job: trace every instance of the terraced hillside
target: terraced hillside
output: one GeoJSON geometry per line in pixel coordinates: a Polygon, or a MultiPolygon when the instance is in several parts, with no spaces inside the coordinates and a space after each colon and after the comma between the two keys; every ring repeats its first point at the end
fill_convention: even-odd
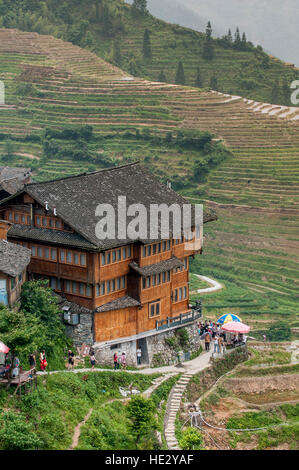
{"type": "Polygon", "coordinates": [[[299,71],[291,65],[269,56],[259,47],[247,42],[238,44],[223,38],[210,40],[215,51],[212,58],[204,58],[205,32],[199,32],[176,25],[169,24],[146,13],[136,14],[130,5],[121,0],[90,0],[83,2],[76,0],[33,2],[26,0],[7,0],[0,5],[0,26],[53,35],[94,51],[98,55],[106,60],[118,65],[132,74],[153,80],[157,80],[163,70],[166,82],[175,83],[177,67],[180,60],[184,67],[186,85],[194,86],[198,67],[200,68],[200,87],[210,87],[212,77],[216,76],[219,91],[234,94],[239,94],[256,100],[267,101],[271,99],[274,85],[278,80],[280,91],[276,97],[277,102],[290,105],[290,83],[299,77],[299,71]],[[150,43],[144,53],[144,33],[148,30],[150,43]]]}
{"type": "MultiPolygon", "coordinates": [[[[206,312],[215,316],[228,309],[247,315],[252,324],[258,328],[280,318],[295,321],[296,302],[298,247],[298,110],[259,104],[240,98],[197,89],[138,79],[105,62],[90,52],[49,36],[2,29],[0,35],[1,78],[6,84],[6,105],[0,108],[1,144],[2,160],[12,165],[33,166],[38,179],[76,173],[121,161],[140,159],[157,174],[172,179],[193,202],[204,200],[217,209],[219,220],[206,228],[206,243],[204,256],[194,261],[193,270],[217,279],[227,288],[204,299],[206,312]],[[184,145],[184,137],[190,130],[213,131],[216,140],[222,140],[233,153],[210,172],[207,182],[194,181],[194,165],[202,163],[207,154],[198,149],[184,145]],[[85,125],[92,126],[93,137],[86,135],[85,125]],[[85,131],[78,139],[78,126],[85,131]]],[[[215,143],[209,155],[213,156],[218,149],[215,143]]]]}

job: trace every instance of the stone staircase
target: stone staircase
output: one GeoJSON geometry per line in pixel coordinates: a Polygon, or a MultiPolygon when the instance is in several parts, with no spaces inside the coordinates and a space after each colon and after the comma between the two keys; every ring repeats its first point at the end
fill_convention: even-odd
{"type": "Polygon", "coordinates": [[[186,387],[190,380],[193,375],[191,372],[187,372],[182,375],[171,391],[167,406],[166,413],[165,428],[164,433],[168,449],[172,450],[176,450],[180,449],[177,440],[175,436],[175,422],[177,413],[180,407],[181,400],[186,387]]]}

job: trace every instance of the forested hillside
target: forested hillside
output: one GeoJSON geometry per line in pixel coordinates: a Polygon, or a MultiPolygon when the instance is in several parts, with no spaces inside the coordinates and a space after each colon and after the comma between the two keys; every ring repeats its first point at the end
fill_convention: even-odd
{"type": "Polygon", "coordinates": [[[298,77],[298,71],[278,60],[270,57],[259,47],[254,47],[252,43],[248,42],[243,31],[233,31],[220,39],[213,38],[213,26],[202,33],[175,25],[168,24],[148,14],[145,0],[135,0],[133,7],[120,0],[89,0],[85,2],[78,0],[48,0],[41,2],[34,0],[10,0],[0,2],[0,26],[38,32],[42,34],[50,34],[91,50],[101,57],[129,72],[133,75],[150,79],[201,87],[208,87],[232,94],[245,96],[261,101],[290,105],[290,83],[298,77]]]}

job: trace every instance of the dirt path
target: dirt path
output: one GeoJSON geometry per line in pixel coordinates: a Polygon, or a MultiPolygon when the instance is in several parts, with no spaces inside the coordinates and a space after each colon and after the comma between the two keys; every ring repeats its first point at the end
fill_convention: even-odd
{"type": "Polygon", "coordinates": [[[212,287],[200,289],[197,290],[197,293],[206,293],[215,292],[221,290],[224,286],[217,281],[214,280],[205,276],[194,274],[196,277],[210,284],[212,287]]]}
{"type": "Polygon", "coordinates": [[[79,440],[81,432],[81,427],[86,423],[90,416],[93,410],[93,408],[91,408],[88,412],[83,421],[79,423],[76,427],[74,432],[73,437],[72,443],[69,449],[69,450],[73,450],[77,447],[79,440]]]}

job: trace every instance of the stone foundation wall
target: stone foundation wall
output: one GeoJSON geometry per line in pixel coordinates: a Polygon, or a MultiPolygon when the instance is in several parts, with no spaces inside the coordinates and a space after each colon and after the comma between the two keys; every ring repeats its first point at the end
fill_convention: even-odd
{"type": "MultiPolygon", "coordinates": [[[[190,352],[191,354],[199,350],[201,344],[197,329],[196,323],[191,325],[171,330],[161,332],[145,338],[147,346],[149,365],[153,366],[157,365],[168,365],[177,362],[178,351],[190,352]],[[186,330],[188,338],[187,342],[182,346],[179,342],[179,331],[183,329],[186,330]]],[[[122,354],[123,350],[126,354],[127,360],[127,365],[132,366],[137,366],[136,348],[137,350],[136,340],[122,343],[120,339],[119,345],[113,345],[115,346],[105,345],[95,348],[95,355],[98,363],[113,365],[113,356],[115,352],[122,354]]],[[[142,365],[145,365],[143,360],[142,365]]]]}
{"type": "Polygon", "coordinates": [[[148,353],[149,355],[151,365],[169,365],[177,362],[178,354],[179,351],[188,352],[191,354],[199,350],[201,343],[196,323],[185,327],[175,329],[175,330],[166,331],[157,335],[147,338],[148,353]],[[188,342],[183,345],[180,344],[179,339],[179,333],[181,329],[186,329],[188,336],[188,342]]]}
{"type": "Polygon", "coordinates": [[[74,326],[65,324],[66,329],[66,333],[73,341],[75,347],[81,347],[82,344],[91,345],[93,344],[93,318],[92,314],[80,314],[80,324],[74,326]]]}

